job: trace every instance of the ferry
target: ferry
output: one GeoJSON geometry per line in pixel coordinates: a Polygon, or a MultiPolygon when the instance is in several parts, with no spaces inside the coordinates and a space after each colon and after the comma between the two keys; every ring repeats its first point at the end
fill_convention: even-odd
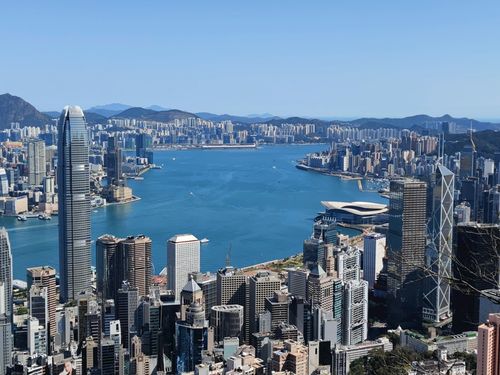
{"type": "Polygon", "coordinates": [[[200,240],[201,245],[202,244],[205,244],[209,242],[210,240],[208,238],[204,238],[200,240]]]}
{"type": "Polygon", "coordinates": [[[25,215],[18,215],[17,218],[18,221],[27,221],[27,216],[25,215]]]}
{"type": "Polygon", "coordinates": [[[152,164],[151,167],[151,169],[162,169],[163,166],[161,165],[152,164]]]}

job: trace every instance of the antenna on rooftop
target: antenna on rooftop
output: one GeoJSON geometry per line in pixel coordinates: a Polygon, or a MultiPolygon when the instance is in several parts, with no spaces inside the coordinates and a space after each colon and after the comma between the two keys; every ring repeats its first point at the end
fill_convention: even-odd
{"type": "Polygon", "coordinates": [[[231,263],[230,258],[231,258],[231,254],[232,246],[230,242],[229,246],[228,251],[226,255],[226,267],[230,267],[231,263]]]}

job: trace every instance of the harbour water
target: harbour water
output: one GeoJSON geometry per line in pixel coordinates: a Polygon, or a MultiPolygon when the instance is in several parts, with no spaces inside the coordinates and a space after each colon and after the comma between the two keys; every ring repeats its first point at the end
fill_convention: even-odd
{"type": "MultiPolygon", "coordinates": [[[[152,238],[154,267],[157,274],[166,264],[166,240],[176,233],[192,233],[199,238],[207,238],[211,241],[202,245],[201,266],[203,271],[215,271],[225,264],[226,253],[231,246],[231,264],[240,267],[288,256],[301,251],[302,241],[311,234],[313,217],[323,209],[319,202],[324,200],[385,202],[377,193],[360,192],[356,182],[295,169],[295,161],[307,153],[323,150],[325,145],[266,146],[250,150],[213,150],[159,151],[154,153],[155,163],[164,168],[151,170],[144,175],[144,180],[128,182],[135,194],[143,199],[133,203],[111,206],[92,210],[92,236],[94,240],[99,236],[106,233],[122,236],[144,234],[152,238]]],[[[13,256],[14,278],[25,279],[26,267],[41,265],[58,266],[57,217],[46,221],[31,219],[20,223],[16,218],[0,217],[0,225],[6,227],[9,233],[13,256]]],[[[347,230],[348,234],[357,233],[347,230]]]]}

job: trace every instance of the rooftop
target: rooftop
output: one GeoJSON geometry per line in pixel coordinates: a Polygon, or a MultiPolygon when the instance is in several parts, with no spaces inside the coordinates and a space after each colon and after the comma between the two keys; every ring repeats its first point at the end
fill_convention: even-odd
{"type": "Polygon", "coordinates": [[[169,239],[168,241],[171,242],[178,243],[189,242],[198,241],[198,239],[194,236],[191,234],[177,234],[169,239]]]}

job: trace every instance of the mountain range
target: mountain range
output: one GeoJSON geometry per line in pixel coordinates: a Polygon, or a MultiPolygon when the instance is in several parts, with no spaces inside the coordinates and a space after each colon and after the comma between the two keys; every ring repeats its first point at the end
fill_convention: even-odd
{"type": "MultiPolygon", "coordinates": [[[[312,123],[321,129],[334,123],[348,125],[364,128],[373,128],[388,127],[414,129],[422,128],[427,124],[442,122],[454,122],[459,130],[463,132],[471,126],[477,131],[492,129],[493,130],[500,130],[500,124],[465,118],[455,118],[449,115],[434,117],[426,115],[418,115],[401,118],[363,118],[347,121],[331,121],[299,117],[282,118],[268,113],[244,116],[225,114],[220,115],[208,112],[201,112],[193,113],[175,109],[169,109],[155,104],[145,108],[118,103],[106,104],[108,105],[94,106],[84,111],[88,124],[105,123],[110,118],[121,118],[138,119],[163,122],[193,117],[214,121],[230,120],[241,125],[246,125],[254,123],[266,123],[277,125],[285,123],[294,124],[312,123]]],[[[42,126],[59,117],[60,111],[40,112],[32,105],[21,98],[7,93],[0,96],[0,129],[9,128],[11,122],[18,122],[22,125],[42,126]]]]}

